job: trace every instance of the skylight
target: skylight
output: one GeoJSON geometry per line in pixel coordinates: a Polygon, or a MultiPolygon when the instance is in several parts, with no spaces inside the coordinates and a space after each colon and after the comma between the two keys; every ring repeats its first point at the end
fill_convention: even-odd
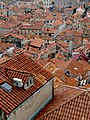
{"type": "Polygon", "coordinates": [[[8,92],[11,92],[12,88],[12,86],[5,82],[5,83],[2,84],[2,89],[3,89],[8,92]]]}

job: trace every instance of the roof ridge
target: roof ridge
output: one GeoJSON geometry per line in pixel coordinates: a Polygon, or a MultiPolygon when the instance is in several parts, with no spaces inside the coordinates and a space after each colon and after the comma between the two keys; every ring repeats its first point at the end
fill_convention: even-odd
{"type": "Polygon", "coordinates": [[[21,73],[23,73],[32,74],[30,72],[26,71],[19,70],[15,69],[12,69],[8,67],[5,67],[5,70],[8,70],[6,69],[13,71],[21,73]]]}
{"type": "Polygon", "coordinates": [[[17,56],[21,55],[19,54],[23,54],[25,53],[21,51],[20,53],[15,55],[15,56],[10,57],[9,59],[4,62],[0,64],[0,66],[6,63],[11,60],[17,56]]]}

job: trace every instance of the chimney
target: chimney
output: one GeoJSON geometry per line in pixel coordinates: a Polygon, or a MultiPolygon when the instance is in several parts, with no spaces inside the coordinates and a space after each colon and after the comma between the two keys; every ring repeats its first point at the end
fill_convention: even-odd
{"type": "Polygon", "coordinates": [[[73,45],[72,41],[69,42],[68,53],[68,57],[71,57],[72,55],[73,45]]]}

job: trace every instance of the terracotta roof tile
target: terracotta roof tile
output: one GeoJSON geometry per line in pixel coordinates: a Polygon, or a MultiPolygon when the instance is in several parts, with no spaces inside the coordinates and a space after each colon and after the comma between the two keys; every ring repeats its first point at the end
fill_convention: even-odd
{"type": "Polygon", "coordinates": [[[45,19],[46,20],[53,20],[53,16],[52,15],[48,15],[45,19]]]}
{"type": "Polygon", "coordinates": [[[1,41],[0,46],[0,51],[4,50],[10,47],[13,47],[15,45],[11,43],[2,43],[1,41]]]}
{"type": "Polygon", "coordinates": [[[35,120],[81,120],[82,116],[83,118],[84,116],[85,120],[89,120],[90,116],[89,115],[89,110],[90,102],[89,104],[90,98],[89,93],[88,91],[80,90],[80,89],[67,86],[60,85],[58,88],[59,89],[56,89],[54,97],[50,103],[42,110],[36,118],[35,120]]]}
{"type": "Polygon", "coordinates": [[[22,25],[21,24],[20,29],[25,29],[38,30],[42,30],[42,28],[44,24],[43,22],[38,22],[34,23],[30,25],[31,24],[27,25],[22,25]]]}
{"type": "Polygon", "coordinates": [[[56,66],[55,63],[49,62],[43,67],[45,68],[52,73],[53,72],[58,68],[56,66]]]}
{"type": "Polygon", "coordinates": [[[38,64],[42,66],[45,66],[48,62],[48,60],[46,60],[39,58],[37,61],[38,64]]]}
{"type": "Polygon", "coordinates": [[[90,89],[90,84],[87,84],[83,86],[80,88],[89,89],[90,89]]]}
{"type": "Polygon", "coordinates": [[[13,70],[9,68],[5,68],[5,72],[6,74],[9,78],[9,79],[13,80],[13,78],[18,78],[22,79],[22,82],[25,83],[27,82],[30,76],[35,76],[30,74],[32,73],[27,72],[19,71],[21,70],[17,71],[19,70],[14,70],[13,68],[13,70]]]}
{"type": "Polygon", "coordinates": [[[58,52],[57,56],[56,54],[54,61],[53,59],[53,62],[57,59],[65,61],[66,59],[66,58],[62,53],[58,52]]]}
{"type": "Polygon", "coordinates": [[[90,70],[90,65],[87,61],[81,60],[77,61],[86,69],[84,70],[90,70]]]}
{"type": "Polygon", "coordinates": [[[58,29],[49,28],[45,28],[43,31],[43,33],[53,33],[54,34],[57,30],[58,29]]]}
{"type": "Polygon", "coordinates": [[[8,29],[6,28],[10,29],[15,27],[21,24],[21,22],[19,21],[14,20],[16,21],[7,21],[1,20],[0,23],[0,27],[3,28],[8,29]]]}
{"type": "Polygon", "coordinates": [[[90,118],[89,113],[90,115],[90,101],[89,103],[90,99],[90,95],[88,91],[84,91],[78,94],[72,98],[67,102],[63,104],[60,106],[60,103],[58,102],[59,103],[59,107],[49,113],[38,119],[39,120],[48,120],[46,119],[55,120],[84,120],[82,119],[87,120],[89,120],[90,118]]]}
{"type": "Polygon", "coordinates": [[[72,77],[67,77],[64,72],[64,71],[61,70],[57,70],[54,74],[54,76],[58,78],[59,80],[63,82],[63,84],[64,84],[72,86],[76,86],[77,87],[79,83],[77,80],[72,77]]]}
{"type": "Polygon", "coordinates": [[[57,20],[52,23],[54,26],[58,26],[64,24],[61,20],[57,19],[59,20],[57,20]]]}
{"type": "Polygon", "coordinates": [[[86,69],[85,70],[85,66],[82,66],[82,64],[75,60],[73,60],[71,59],[69,63],[68,62],[65,68],[65,69],[70,71],[70,73],[76,76],[79,76],[81,74],[83,77],[84,75],[84,73],[86,69]]]}
{"type": "MultiPolygon", "coordinates": [[[[17,107],[27,99],[39,89],[48,81],[54,76],[50,73],[50,72],[46,70],[42,67],[39,65],[34,61],[30,59],[25,55],[23,54],[25,53],[20,53],[20,54],[13,57],[9,60],[3,64],[2,63],[2,67],[0,70],[1,75],[4,79],[4,81],[8,83],[13,87],[11,92],[7,92],[0,88],[0,93],[1,101],[0,105],[2,110],[6,112],[6,114],[9,114],[10,113],[17,107]],[[27,90],[25,90],[21,87],[22,88],[19,88],[13,85],[13,83],[12,78],[14,77],[18,77],[23,78],[23,82],[26,82],[26,80],[28,77],[29,73],[32,74],[36,75],[38,77],[34,77],[33,81],[34,85],[30,86],[27,90]],[[4,75],[2,69],[3,67],[4,71],[4,75]],[[23,74],[24,72],[24,76],[23,74]],[[8,77],[9,75],[9,79],[8,77]]],[[[0,83],[4,82],[1,79],[0,78],[0,83]]]]}
{"type": "Polygon", "coordinates": [[[59,79],[56,77],[55,76],[54,83],[54,88],[57,89],[59,85],[60,86],[62,83],[64,86],[64,82],[59,79]]]}
{"type": "Polygon", "coordinates": [[[41,45],[42,45],[44,41],[43,40],[38,38],[34,38],[33,41],[31,41],[30,45],[33,46],[37,47],[41,47],[41,45]]]}
{"type": "Polygon", "coordinates": [[[10,35],[20,39],[23,39],[26,38],[22,35],[17,34],[13,34],[11,33],[10,35]]]}
{"type": "Polygon", "coordinates": [[[59,42],[58,40],[57,45],[63,46],[61,47],[67,48],[68,46],[68,44],[64,42],[60,41],[59,42]]]}
{"type": "Polygon", "coordinates": [[[86,23],[90,23],[90,19],[88,18],[89,17],[85,18],[82,20],[80,21],[86,23]]]}

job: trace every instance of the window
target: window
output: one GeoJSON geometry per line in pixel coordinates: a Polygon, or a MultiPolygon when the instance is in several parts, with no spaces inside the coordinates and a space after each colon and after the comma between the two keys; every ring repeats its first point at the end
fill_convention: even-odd
{"type": "Polygon", "coordinates": [[[33,84],[33,78],[31,76],[28,81],[29,81],[30,85],[33,84]]]}
{"type": "Polygon", "coordinates": [[[29,77],[28,81],[24,84],[24,89],[28,89],[29,87],[33,85],[33,77],[29,77]]]}
{"type": "Polygon", "coordinates": [[[51,37],[51,34],[48,35],[51,37]]]}
{"type": "Polygon", "coordinates": [[[11,36],[12,39],[15,37],[11,36]]]}
{"type": "Polygon", "coordinates": [[[29,86],[29,82],[27,82],[27,88],[29,86]]]}
{"type": "Polygon", "coordinates": [[[5,83],[3,83],[1,87],[3,87],[1,88],[8,92],[11,92],[12,88],[11,84],[10,86],[6,81],[5,83]]]}
{"type": "Polygon", "coordinates": [[[70,72],[69,71],[65,71],[65,73],[69,78],[70,76],[70,72]]]}

